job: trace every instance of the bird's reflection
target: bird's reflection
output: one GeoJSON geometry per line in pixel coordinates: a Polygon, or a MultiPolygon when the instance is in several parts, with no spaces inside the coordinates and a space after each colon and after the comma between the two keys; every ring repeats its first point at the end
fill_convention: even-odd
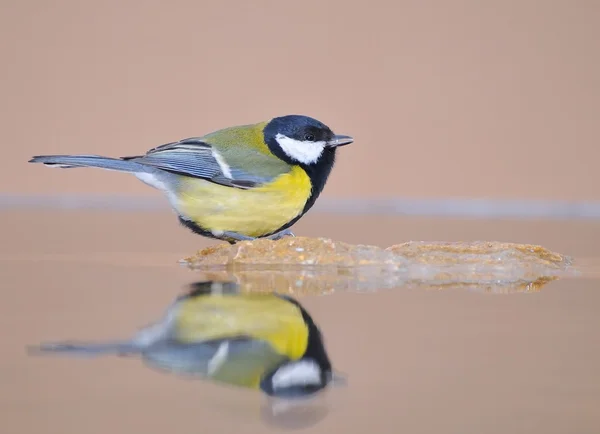
{"type": "Polygon", "coordinates": [[[305,399],[293,400],[284,400],[272,398],[265,402],[261,408],[261,420],[267,425],[275,428],[292,430],[297,429],[304,429],[316,425],[327,417],[329,410],[323,394],[305,399]]]}
{"type": "Polygon", "coordinates": [[[90,356],[111,355],[140,357],[149,366],[172,373],[196,376],[220,383],[262,391],[268,398],[261,411],[262,418],[267,424],[290,428],[315,424],[326,416],[327,408],[320,395],[328,386],[345,384],[344,377],[335,373],[324,345],[324,340],[320,330],[310,315],[296,299],[278,293],[241,293],[236,283],[208,281],[191,284],[190,291],[175,300],[167,309],[162,319],[142,329],[129,340],[93,343],[71,342],[46,343],[31,349],[35,354],[60,354],[90,356]]]}

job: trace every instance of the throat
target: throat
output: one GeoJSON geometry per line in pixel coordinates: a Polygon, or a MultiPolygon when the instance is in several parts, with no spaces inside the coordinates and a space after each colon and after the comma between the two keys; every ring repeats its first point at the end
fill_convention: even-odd
{"type": "Polygon", "coordinates": [[[311,180],[312,188],[311,194],[304,207],[303,214],[310,210],[322,192],[335,163],[335,149],[326,148],[317,163],[309,165],[303,165],[303,168],[311,180]]]}

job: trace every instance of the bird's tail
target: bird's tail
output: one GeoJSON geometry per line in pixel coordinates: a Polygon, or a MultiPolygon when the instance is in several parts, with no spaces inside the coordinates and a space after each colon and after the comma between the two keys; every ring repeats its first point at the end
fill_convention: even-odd
{"type": "Polygon", "coordinates": [[[86,167],[93,167],[116,171],[129,172],[143,172],[148,170],[147,167],[134,161],[93,155],[47,155],[43,156],[34,156],[28,163],[41,163],[51,167],[67,168],[86,167]]]}
{"type": "Polygon", "coordinates": [[[107,355],[131,355],[139,352],[140,348],[130,342],[85,343],[70,342],[60,342],[56,343],[48,343],[37,346],[28,347],[28,354],[33,355],[61,354],[88,357],[107,355]]]}

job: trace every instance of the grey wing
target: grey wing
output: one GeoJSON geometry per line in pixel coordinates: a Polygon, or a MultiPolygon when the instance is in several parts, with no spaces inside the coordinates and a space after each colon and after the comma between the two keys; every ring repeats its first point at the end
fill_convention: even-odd
{"type": "Polygon", "coordinates": [[[241,336],[237,338],[218,340],[209,342],[179,343],[175,341],[170,341],[146,349],[143,353],[143,359],[150,367],[177,374],[186,374],[197,375],[218,381],[240,385],[281,363],[286,358],[279,354],[266,342],[241,336]]]}
{"type": "Polygon", "coordinates": [[[198,138],[190,138],[176,142],[165,144],[152,149],[142,156],[124,157],[125,159],[173,173],[203,179],[230,187],[245,188],[252,188],[267,182],[272,178],[257,175],[238,167],[230,165],[214,147],[198,138]]]}

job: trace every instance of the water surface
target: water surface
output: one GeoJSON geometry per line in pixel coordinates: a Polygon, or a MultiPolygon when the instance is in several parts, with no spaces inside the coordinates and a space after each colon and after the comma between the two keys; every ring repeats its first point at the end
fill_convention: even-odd
{"type": "MultiPolygon", "coordinates": [[[[364,293],[343,291],[301,297],[302,302],[321,327],[334,365],[348,376],[348,387],[331,390],[313,407],[296,418],[310,425],[310,432],[526,433],[597,433],[600,422],[597,407],[600,400],[600,350],[598,346],[600,293],[598,287],[600,224],[590,221],[501,221],[424,219],[392,217],[346,217],[317,214],[308,216],[294,228],[304,236],[325,236],[353,243],[366,243],[384,246],[410,240],[449,241],[494,240],[541,244],[552,250],[573,256],[586,272],[580,277],[552,281],[536,292],[503,295],[456,290],[433,291],[402,287],[364,293]]],[[[41,342],[66,339],[101,340],[124,336],[154,320],[197,274],[178,265],[176,261],[211,243],[180,228],[171,213],[7,211],[0,215],[5,232],[0,268],[3,283],[0,316],[5,345],[0,367],[2,417],[0,431],[10,433],[51,433],[162,432],[196,433],[211,430],[236,430],[249,433],[275,429],[265,421],[264,397],[257,393],[163,374],[146,368],[136,359],[105,358],[90,360],[27,357],[25,346],[41,342]]]]}

